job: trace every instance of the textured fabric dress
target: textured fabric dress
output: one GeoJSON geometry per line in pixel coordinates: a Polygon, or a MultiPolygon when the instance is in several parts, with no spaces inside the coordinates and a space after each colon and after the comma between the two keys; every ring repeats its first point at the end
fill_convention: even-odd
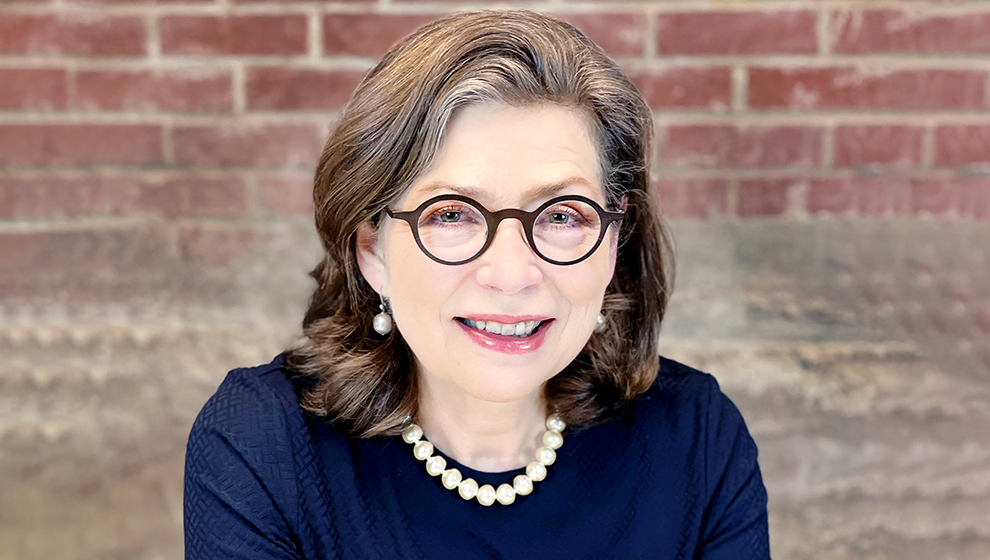
{"type": "MultiPolygon", "coordinates": [[[[485,506],[462,498],[429,475],[400,436],[359,439],[346,437],[332,425],[311,416],[299,407],[296,387],[279,354],[267,365],[232,370],[198,415],[188,440],[185,477],[184,522],[187,559],[370,559],[419,558],[443,560],[504,559],[669,559],[742,560],[769,559],[767,497],[757,460],[757,449],[736,406],[720,391],[715,377],[662,357],[657,381],[616,419],[582,431],[564,430],[565,441],[546,477],[529,496],[518,496],[514,504],[485,506]]],[[[525,469],[490,474],[466,467],[437,450],[465,476],[497,487],[525,469]]]]}

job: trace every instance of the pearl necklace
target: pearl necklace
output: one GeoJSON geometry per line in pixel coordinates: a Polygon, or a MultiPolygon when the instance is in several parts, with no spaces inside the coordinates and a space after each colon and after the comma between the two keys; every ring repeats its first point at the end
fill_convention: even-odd
{"type": "Polygon", "coordinates": [[[556,451],[563,445],[563,437],[561,433],[566,427],[566,423],[556,414],[552,414],[546,418],[547,431],[543,435],[544,446],[536,450],[536,460],[527,465],[525,475],[521,474],[515,477],[512,484],[502,483],[497,490],[490,484],[480,485],[472,478],[462,479],[462,475],[457,468],[446,469],[446,460],[441,455],[433,455],[434,445],[423,438],[423,429],[414,423],[402,430],[402,438],[405,442],[413,445],[413,454],[416,459],[425,461],[426,472],[433,476],[439,476],[444,487],[450,490],[457,489],[458,494],[466,501],[476,497],[478,502],[485,506],[490,506],[496,501],[504,505],[509,505],[513,503],[517,494],[528,495],[533,491],[533,483],[544,480],[547,474],[547,467],[556,460],[556,451]]]}

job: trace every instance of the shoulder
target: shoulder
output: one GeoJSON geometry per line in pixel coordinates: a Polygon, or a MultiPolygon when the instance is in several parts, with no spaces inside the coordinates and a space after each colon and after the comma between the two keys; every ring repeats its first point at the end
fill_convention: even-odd
{"type": "Polygon", "coordinates": [[[216,432],[228,438],[269,439],[283,435],[278,433],[290,429],[290,425],[302,420],[302,413],[291,378],[283,366],[281,353],[266,364],[239,368],[229,371],[215,392],[204,405],[193,424],[190,436],[190,445],[194,443],[196,436],[209,432],[216,432]]]}
{"type": "Polygon", "coordinates": [[[649,432],[660,432],[687,448],[702,448],[703,455],[715,455],[720,453],[728,446],[733,446],[742,440],[751,440],[743,417],[736,405],[722,390],[715,376],[671,359],[661,357],[659,370],[657,378],[649,390],[637,399],[637,415],[641,427],[649,432]]]}
{"type": "MultiPolygon", "coordinates": [[[[274,541],[289,542],[301,519],[299,504],[299,463],[307,448],[302,409],[298,406],[290,379],[282,368],[279,356],[268,364],[231,370],[202,408],[191,428],[186,449],[184,492],[184,514],[187,545],[198,551],[196,557],[242,557],[232,552],[234,548],[271,547],[274,541]],[[217,547],[234,547],[221,553],[217,547]]],[[[263,548],[251,548],[252,552],[259,553],[263,548]]]]}
{"type": "Polygon", "coordinates": [[[715,376],[670,359],[661,357],[660,370],[656,381],[642,397],[642,424],[649,433],[661,433],[666,436],[659,439],[670,443],[687,454],[702,459],[707,490],[712,490],[717,480],[740,473],[744,477],[757,467],[758,450],[741,413],[734,402],[721,389],[715,376]]]}
{"type": "Polygon", "coordinates": [[[645,410],[652,414],[695,414],[706,411],[711,405],[722,406],[732,401],[723,393],[715,376],[677,361],[661,356],[657,377],[651,387],[638,399],[645,410]]]}

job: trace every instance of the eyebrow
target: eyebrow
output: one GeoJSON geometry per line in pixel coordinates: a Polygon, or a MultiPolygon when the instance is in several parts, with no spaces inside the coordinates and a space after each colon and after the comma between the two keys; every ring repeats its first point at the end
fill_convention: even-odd
{"type": "MultiPolygon", "coordinates": [[[[592,183],[581,177],[576,176],[538,186],[527,191],[524,200],[524,205],[540,199],[549,198],[570,186],[579,185],[593,188],[592,183]]],[[[487,193],[481,189],[475,187],[450,184],[438,180],[419,189],[418,195],[428,195],[440,190],[450,190],[462,195],[477,199],[483,198],[487,193]]]]}

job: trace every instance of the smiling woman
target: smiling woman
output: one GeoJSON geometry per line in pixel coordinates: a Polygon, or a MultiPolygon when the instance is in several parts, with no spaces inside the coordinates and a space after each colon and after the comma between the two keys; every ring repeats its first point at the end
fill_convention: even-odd
{"type": "Polygon", "coordinates": [[[317,283],[299,343],[263,366],[232,371],[199,416],[189,437],[185,500],[187,557],[316,558],[768,558],[766,496],[752,439],[737,409],[709,375],[658,355],[658,336],[673,283],[672,244],[649,190],[652,113],[624,74],[600,49],[571,25],[532,12],[513,10],[460,13],[429,23],[395,46],[362,81],[326,144],[315,180],[316,224],[326,256],[312,273],[317,283]]]}

